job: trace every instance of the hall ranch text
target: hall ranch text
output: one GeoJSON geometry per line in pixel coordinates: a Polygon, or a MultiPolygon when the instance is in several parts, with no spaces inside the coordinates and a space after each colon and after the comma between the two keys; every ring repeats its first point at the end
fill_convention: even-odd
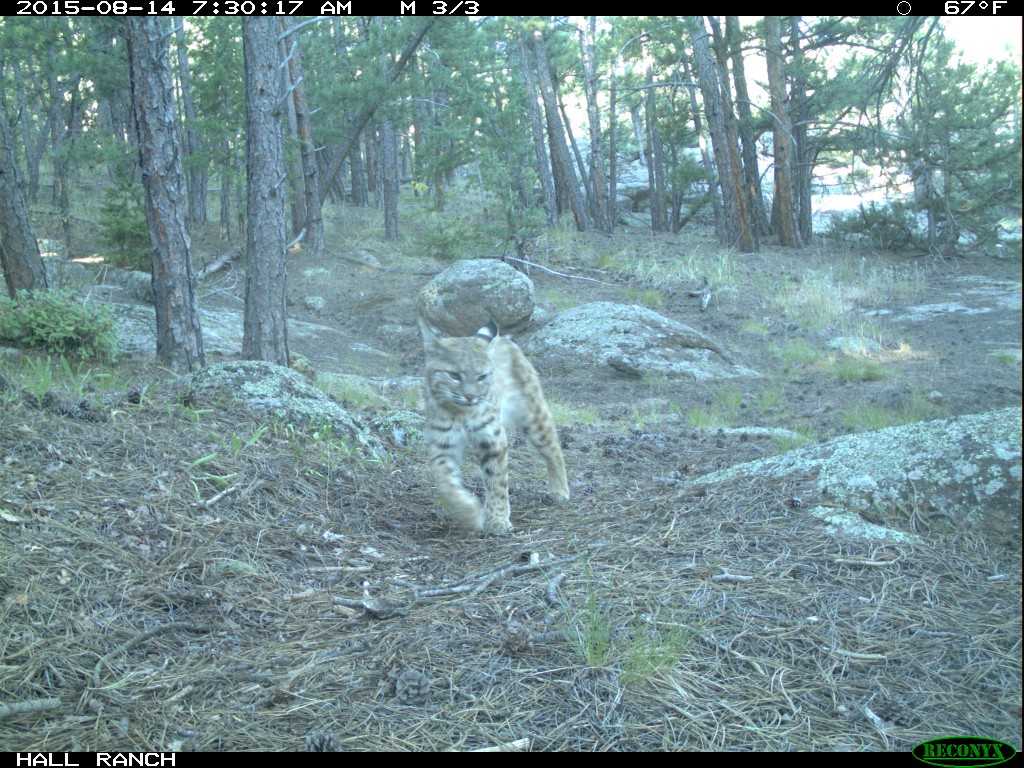
{"type": "Polygon", "coordinates": [[[16,753],[15,768],[79,768],[83,765],[105,766],[123,768],[137,767],[144,768],[160,768],[164,766],[175,766],[175,753],[117,753],[96,752],[94,763],[85,762],[87,757],[93,757],[92,753],[16,753]]]}

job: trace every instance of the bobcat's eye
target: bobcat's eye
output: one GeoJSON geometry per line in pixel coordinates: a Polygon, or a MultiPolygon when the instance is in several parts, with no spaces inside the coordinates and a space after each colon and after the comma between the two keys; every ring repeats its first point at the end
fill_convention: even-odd
{"type": "Polygon", "coordinates": [[[462,373],[455,371],[446,371],[447,375],[455,381],[460,383],[462,380],[462,373]]]}
{"type": "Polygon", "coordinates": [[[487,373],[481,373],[483,374],[479,374],[477,378],[477,382],[482,384],[483,383],[489,379],[490,375],[487,373]]]}

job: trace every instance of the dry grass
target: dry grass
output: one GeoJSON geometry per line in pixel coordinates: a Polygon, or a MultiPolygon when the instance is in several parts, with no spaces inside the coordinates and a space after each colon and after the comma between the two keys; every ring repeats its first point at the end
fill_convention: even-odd
{"type": "Polygon", "coordinates": [[[928,545],[886,546],[830,537],[805,512],[807,489],[754,479],[692,498],[678,479],[650,474],[655,456],[714,464],[735,447],[714,438],[642,434],[613,435],[583,424],[565,430],[576,498],[563,510],[550,506],[523,448],[513,450],[513,536],[485,540],[457,533],[436,515],[433,489],[417,455],[390,466],[362,462],[340,445],[293,428],[259,430],[246,414],[232,411],[190,412],[158,395],[140,406],[114,405],[111,418],[92,421],[8,398],[0,416],[0,750],[295,750],[327,743],[344,750],[471,750],[528,739],[532,750],[905,750],[925,739],[948,734],[980,734],[1021,746],[1020,543],[989,542],[974,535],[921,531],[928,545]],[[38,711],[12,711],[10,704],[35,701],[38,711]]]}

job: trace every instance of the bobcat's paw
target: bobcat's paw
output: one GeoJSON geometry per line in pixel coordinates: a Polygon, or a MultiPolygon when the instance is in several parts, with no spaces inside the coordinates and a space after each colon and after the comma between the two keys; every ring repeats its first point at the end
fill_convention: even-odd
{"type": "Polygon", "coordinates": [[[485,521],[483,526],[482,533],[489,535],[503,535],[513,531],[512,526],[508,518],[492,518],[485,521]]]}

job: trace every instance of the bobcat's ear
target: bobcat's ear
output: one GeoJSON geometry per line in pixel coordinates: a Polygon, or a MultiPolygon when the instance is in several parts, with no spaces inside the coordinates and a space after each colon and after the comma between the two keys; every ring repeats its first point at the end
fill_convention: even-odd
{"type": "Polygon", "coordinates": [[[475,336],[489,342],[498,336],[499,330],[494,320],[490,321],[476,332],[475,336]]]}
{"type": "Polygon", "coordinates": [[[424,347],[427,350],[435,348],[441,336],[440,332],[421,317],[418,317],[418,323],[424,347]]]}

